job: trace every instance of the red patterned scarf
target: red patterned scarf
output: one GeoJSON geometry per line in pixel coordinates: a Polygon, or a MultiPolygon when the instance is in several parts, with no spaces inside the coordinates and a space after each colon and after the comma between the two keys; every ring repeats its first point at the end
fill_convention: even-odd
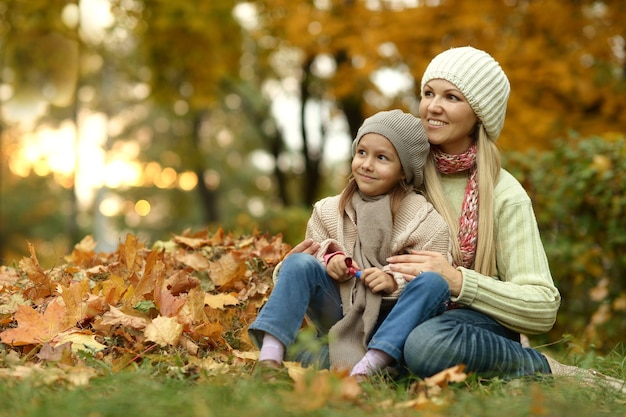
{"type": "Polygon", "coordinates": [[[459,155],[453,155],[444,153],[437,147],[433,147],[433,155],[439,172],[443,174],[449,174],[461,172],[469,170],[469,177],[462,206],[460,219],[459,236],[458,234],[462,259],[462,267],[471,268],[475,258],[477,242],[478,214],[478,187],[476,163],[477,147],[475,143],[464,153],[459,155]]]}

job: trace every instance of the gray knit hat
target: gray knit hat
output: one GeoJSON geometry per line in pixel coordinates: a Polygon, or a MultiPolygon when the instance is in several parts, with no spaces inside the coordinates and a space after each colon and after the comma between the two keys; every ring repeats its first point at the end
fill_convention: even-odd
{"type": "Polygon", "coordinates": [[[443,79],[452,83],[462,92],[484,127],[490,140],[496,141],[502,131],[510,89],[510,85],[506,75],[498,63],[486,52],[468,46],[449,49],[439,54],[431,62],[424,73],[421,83],[421,91],[423,96],[425,84],[434,79],[443,79]]]}
{"type": "Polygon", "coordinates": [[[357,146],[361,138],[368,133],[377,133],[389,139],[398,153],[407,183],[413,184],[416,189],[423,184],[423,169],[429,152],[430,146],[421,121],[411,114],[405,113],[400,110],[392,110],[379,112],[364,121],[352,143],[352,156],[355,155],[357,146]]]}

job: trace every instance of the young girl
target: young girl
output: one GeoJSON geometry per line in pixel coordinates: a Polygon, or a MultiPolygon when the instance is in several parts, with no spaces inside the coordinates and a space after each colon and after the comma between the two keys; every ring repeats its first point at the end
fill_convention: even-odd
{"type": "MultiPolygon", "coordinates": [[[[399,110],[380,112],[365,120],[352,144],[352,173],[347,186],[341,194],[317,202],[307,226],[306,238],[317,243],[316,257],[305,253],[295,253],[286,258],[280,267],[272,294],[249,329],[250,338],[261,348],[258,367],[281,367],[286,347],[293,343],[306,315],[315,325],[319,335],[329,335],[330,366],[349,369],[364,355],[370,336],[402,292],[406,282],[401,274],[393,273],[385,262],[388,257],[414,250],[428,250],[450,259],[450,243],[448,227],[443,219],[417,190],[423,183],[423,168],[430,148],[419,119],[399,110]]],[[[438,296],[424,304],[424,309],[442,311],[449,296],[448,288],[444,288],[438,296]]]]}

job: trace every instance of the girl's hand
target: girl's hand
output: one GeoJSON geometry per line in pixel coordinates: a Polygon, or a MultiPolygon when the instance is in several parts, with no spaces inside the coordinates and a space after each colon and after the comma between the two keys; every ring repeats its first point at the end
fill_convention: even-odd
{"type": "Polygon", "coordinates": [[[456,269],[441,253],[429,251],[411,251],[411,253],[389,257],[387,261],[391,270],[402,274],[407,281],[410,281],[423,272],[435,272],[439,274],[449,283],[451,296],[458,296],[462,288],[463,278],[462,272],[456,269]]]}
{"type": "Polygon", "coordinates": [[[397,284],[393,276],[385,272],[378,268],[372,267],[373,268],[368,268],[362,271],[361,279],[368,288],[374,293],[382,292],[388,294],[393,293],[397,288],[397,284]]]}
{"type": "MultiPolygon", "coordinates": [[[[336,254],[330,259],[326,265],[326,271],[330,277],[339,282],[347,281],[350,277],[348,268],[345,261],[347,255],[341,254],[336,254]]],[[[355,261],[352,265],[356,265],[357,269],[358,268],[355,261]]]]}

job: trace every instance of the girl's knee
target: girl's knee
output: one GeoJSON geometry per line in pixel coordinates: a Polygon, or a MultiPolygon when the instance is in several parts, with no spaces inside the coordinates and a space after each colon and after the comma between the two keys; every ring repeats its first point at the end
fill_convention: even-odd
{"type": "Polygon", "coordinates": [[[308,254],[302,253],[294,253],[285,258],[282,263],[282,268],[298,267],[300,267],[308,265],[319,264],[319,261],[313,256],[308,254]]]}
{"type": "Polygon", "coordinates": [[[310,285],[316,285],[326,279],[326,270],[318,260],[318,259],[311,255],[302,253],[297,253],[288,256],[283,262],[278,273],[276,284],[282,281],[283,283],[288,282],[295,281],[299,283],[305,282],[309,282],[310,285]]]}
{"type": "Polygon", "coordinates": [[[449,297],[449,285],[445,279],[439,274],[435,272],[424,272],[407,283],[404,291],[416,290],[422,292],[427,292],[434,295],[443,294],[447,294],[449,297]]]}

